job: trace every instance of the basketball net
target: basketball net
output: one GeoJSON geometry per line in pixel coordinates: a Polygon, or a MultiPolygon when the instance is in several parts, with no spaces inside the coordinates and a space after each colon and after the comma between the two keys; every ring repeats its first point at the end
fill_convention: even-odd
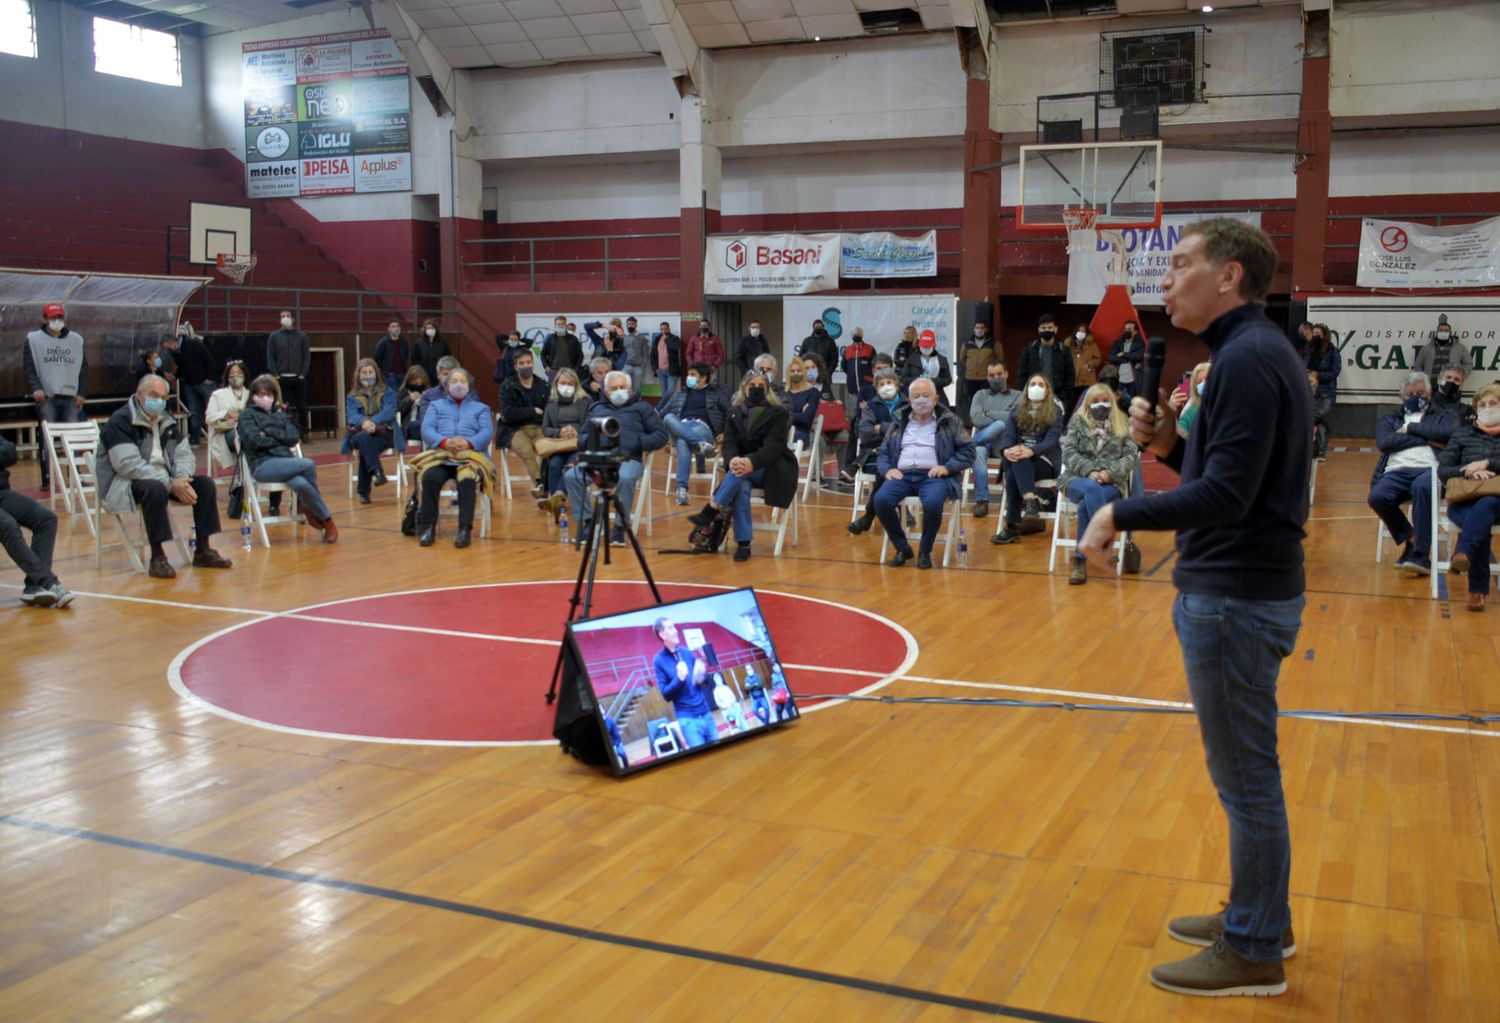
{"type": "Polygon", "coordinates": [[[257,264],[257,256],[253,253],[246,254],[234,253],[221,253],[216,256],[216,268],[237,284],[243,284],[244,280],[257,264]]]}

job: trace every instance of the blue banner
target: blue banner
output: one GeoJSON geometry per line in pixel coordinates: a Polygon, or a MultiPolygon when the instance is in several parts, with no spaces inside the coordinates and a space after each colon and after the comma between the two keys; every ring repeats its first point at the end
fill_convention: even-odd
{"type": "Polygon", "coordinates": [[[847,278],[915,278],[936,276],[937,270],[936,230],[913,237],[902,237],[889,232],[847,233],[842,234],[840,276],[847,278]]]}

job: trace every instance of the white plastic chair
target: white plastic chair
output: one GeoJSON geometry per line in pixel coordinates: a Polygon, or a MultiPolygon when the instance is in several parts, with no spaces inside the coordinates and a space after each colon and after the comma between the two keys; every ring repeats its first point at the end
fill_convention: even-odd
{"type": "MultiPolygon", "coordinates": [[[[800,515],[798,507],[799,503],[795,496],[790,505],[784,509],[771,507],[767,521],[755,521],[755,509],[768,507],[763,497],[752,491],[750,501],[752,527],[753,531],[771,532],[777,535],[772,554],[779,557],[784,549],[788,528],[791,532],[792,546],[797,546],[799,541],[800,515]]],[[[791,445],[794,455],[800,457],[802,450],[800,441],[794,441],[791,445]]],[[[727,542],[719,549],[727,554],[733,545],[727,542]]],[[[732,515],[732,509],[726,513],[732,515]]]]}
{"type": "MultiPolygon", "coordinates": [[[[65,504],[73,511],[73,502],[77,501],[77,511],[81,512],[91,534],[96,534],[98,523],[97,457],[100,437],[96,424],[89,423],[94,429],[90,435],[80,431],[65,432],[55,437],[62,449],[62,461],[58,464],[66,469],[65,504]]],[[[53,474],[53,493],[56,493],[59,475],[53,474]]]]}
{"type": "MultiPolygon", "coordinates": [[[[61,494],[66,512],[70,515],[74,513],[74,499],[77,489],[74,485],[73,469],[63,454],[63,445],[65,438],[72,438],[85,443],[91,438],[97,446],[100,430],[98,423],[92,420],[75,423],[41,422],[42,456],[46,459],[51,478],[51,485],[48,498],[49,510],[56,511],[56,500],[61,494]]],[[[86,503],[79,510],[88,508],[86,503]]]]}
{"type": "Polygon", "coordinates": [[[646,534],[654,537],[654,521],[652,472],[656,451],[645,452],[642,462],[642,476],[636,488],[631,513],[631,524],[639,537],[640,527],[644,522],[646,534]]]}
{"type": "Polygon", "coordinates": [[[807,500],[812,494],[815,484],[821,485],[821,460],[823,415],[819,414],[815,418],[809,430],[809,441],[805,448],[799,442],[795,442],[795,427],[789,437],[789,442],[798,453],[799,470],[804,474],[799,496],[800,500],[807,500]]]}
{"type": "MultiPolygon", "coordinates": [[[[292,525],[294,537],[301,522],[299,514],[299,504],[295,490],[287,483],[258,482],[254,479],[247,454],[242,452],[240,459],[240,476],[246,510],[250,513],[253,526],[262,546],[269,549],[271,545],[266,526],[284,524],[292,525]],[[282,493],[282,513],[273,516],[269,512],[269,498],[272,493],[282,493]],[[264,498],[268,507],[263,511],[260,504],[264,498]]],[[[292,457],[303,457],[300,443],[292,448],[292,457]]]]}
{"type": "MultiPolygon", "coordinates": [[[[961,528],[962,510],[962,501],[955,502],[952,498],[945,498],[945,515],[947,522],[934,541],[943,545],[943,567],[949,567],[952,555],[957,546],[958,535],[961,528]]],[[[920,527],[923,510],[919,497],[911,496],[902,500],[898,508],[898,513],[915,519],[920,527]]],[[[884,534],[880,554],[880,562],[885,563],[889,550],[890,542],[889,535],[884,534]]],[[[908,543],[912,539],[908,535],[908,543]]]]}
{"type": "MultiPolygon", "coordinates": [[[[704,456],[707,472],[690,471],[688,477],[688,486],[691,491],[694,481],[707,481],[710,496],[716,491],[719,480],[722,458],[722,452],[717,446],[713,452],[704,456]]],[[[667,453],[666,474],[663,486],[663,494],[669,498],[674,496],[676,484],[677,438],[671,437],[666,447],[667,453]]],[[[696,451],[691,451],[694,446],[690,445],[690,458],[696,462],[696,451]]]]}
{"type": "MultiPolygon", "coordinates": [[[[102,555],[105,547],[123,546],[137,575],[147,573],[150,547],[145,519],[139,508],[132,499],[132,510],[137,520],[138,536],[133,536],[125,522],[126,514],[109,512],[121,537],[121,544],[104,544],[102,540],[104,514],[101,503],[96,501],[90,508],[93,517],[94,559],[96,570],[102,567],[102,555]]],[[[184,564],[190,563],[192,555],[186,542],[176,529],[172,528],[173,539],[184,564]]],[[[171,526],[171,501],[166,506],[167,522],[171,526]]]]}
{"type": "MultiPolygon", "coordinates": [[[[1439,599],[1439,577],[1451,571],[1453,551],[1460,531],[1458,526],[1449,520],[1447,513],[1447,503],[1443,495],[1443,487],[1437,477],[1437,468],[1431,470],[1433,478],[1431,504],[1432,525],[1430,555],[1431,564],[1430,583],[1430,595],[1433,600],[1439,599]],[[1447,552],[1446,557],[1441,554],[1445,545],[1447,552]]],[[[1500,559],[1494,559],[1490,566],[1491,575],[1500,574],[1500,559]]],[[[1500,536],[1500,524],[1491,530],[1492,539],[1500,536]]]]}
{"type": "MultiPolygon", "coordinates": [[[[1056,511],[1052,513],[1053,527],[1048,566],[1049,575],[1054,571],[1059,550],[1077,550],[1076,526],[1077,504],[1069,499],[1064,488],[1057,487],[1056,511]]],[[[1116,552],[1116,576],[1122,575],[1126,549],[1131,537],[1130,533],[1122,532],[1117,534],[1114,544],[1116,552]]],[[[1116,484],[1124,497],[1130,496],[1130,477],[1116,484]]],[[[1060,467],[1059,476],[1063,475],[1065,468],[1060,467]]]]}
{"type": "MultiPolygon", "coordinates": [[[[480,538],[487,538],[490,534],[492,511],[492,501],[490,493],[480,488],[476,488],[476,517],[480,538]]],[[[438,515],[439,521],[444,514],[458,515],[457,499],[458,494],[456,477],[445,482],[438,496],[438,515]]],[[[494,461],[495,449],[493,438],[485,453],[494,461]]],[[[497,486],[504,477],[502,468],[497,466],[497,486]]],[[[414,485],[419,485],[419,481],[414,481],[414,485]]]]}
{"type": "MultiPolygon", "coordinates": [[[[398,505],[402,504],[403,492],[406,483],[404,461],[405,434],[402,419],[398,411],[390,436],[393,442],[392,447],[381,452],[382,465],[386,456],[395,456],[396,464],[394,471],[386,475],[395,477],[396,488],[395,492],[398,505]]],[[[360,457],[358,451],[350,451],[347,498],[353,501],[357,489],[360,457]]]]}

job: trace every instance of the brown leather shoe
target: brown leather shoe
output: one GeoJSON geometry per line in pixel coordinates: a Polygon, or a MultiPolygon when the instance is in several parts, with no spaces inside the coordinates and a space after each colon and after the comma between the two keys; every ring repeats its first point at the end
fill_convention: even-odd
{"type": "Polygon", "coordinates": [[[1154,967],[1149,974],[1151,982],[1166,990],[1182,994],[1213,997],[1234,996],[1268,996],[1283,994],[1287,987],[1284,968],[1281,961],[1258,963],[1240,956],[1219,940],[1195,955],[1183,960],[1154,967]]]}
{"type": "Polygon", "coordinates": [[[304,508],[303,513],[306,523],[316,529],[322,530],[325,520],[320,517],[310,510],[304,508]]]}
{"type": "Polygon", "coordinates": [[[339,536],[338,530],[332,518],[323,520],[323,537],[322,542],[326,544],[333,544],[337,543],[339,536]]]}
{"type": "Polygon", "coordinates": [[[210,548],[200,546],[194,556],[192,563],[195,568],[204,568],[227,569],[232,566],[232,561],[210,548]]]}
{"type": "MultiPolygon", "coordinates": [[[[1224,930],[1224,911],[1213,914],[1185,916],[1172,919],[1167,928],[1169,935],[1179,941],[1202,947],[1209,947],[1222,938],[1224,930]]],[[[1293,957],[1297,950],[1292,926],[1288,925],[1283,931],[1282,942],[1282,960],[1293,957]]]]}
{"type": "Polygon", "coordinates": [[[175,578],[177,573],[165,555],[151,557],[148,568],[148,575],[154,578],[167,579],[175,578]]]}
{"type": "Polygon", "coordinates": [[[1468,595],[1467,604],[1467,610],[1474,612],[1482,612],[1485,608],[1487,598],[1487,594],[1470,592],[1468,595]]]}

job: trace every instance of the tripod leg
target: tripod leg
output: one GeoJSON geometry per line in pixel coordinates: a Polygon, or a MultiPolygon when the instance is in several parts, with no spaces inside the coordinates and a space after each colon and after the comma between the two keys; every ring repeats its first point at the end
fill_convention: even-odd
{"type": "Polygon", "coordinates": [[[587,574],[583,600],[583,617],[588,618],[591,613],[592,598],[601,547],[604,552],[605,563],[609,565],[608,542],[608,519],[609,497],[602,491],[596,495],[594,504],[588,543],[589,551],[587,559],[587,574]]]}
{"type": "Polygon", "coordinates": [[[656,582],[646,560],[643,549],[640,545],[632,524],[629,520],[622,502],[616,494],[613,500],[623,526],[623,532],[634,552],[640,567],[651,591],[653,598],[658,604],[662,602],[662,598],[658,590],[656,582]]]}
{"type": "MultiPolygon", "coordinates": [[[[595,546],[595,532],[591,529],[588,537],[583,544],[578,575],[570,600],[570,606],[567,622],[577,620],[580,603],[583,608],[583,618],[588,616],[591,602],[593,579],[593,567],[597,554],[595,546]],[[585,580],[588,586],[585,591],[585,580]]],[[[564,661],[565,645],[560,645],[550,687],[546,695],[546,701],[549,706],[553,703],[559,686],[564,661]]]]}

